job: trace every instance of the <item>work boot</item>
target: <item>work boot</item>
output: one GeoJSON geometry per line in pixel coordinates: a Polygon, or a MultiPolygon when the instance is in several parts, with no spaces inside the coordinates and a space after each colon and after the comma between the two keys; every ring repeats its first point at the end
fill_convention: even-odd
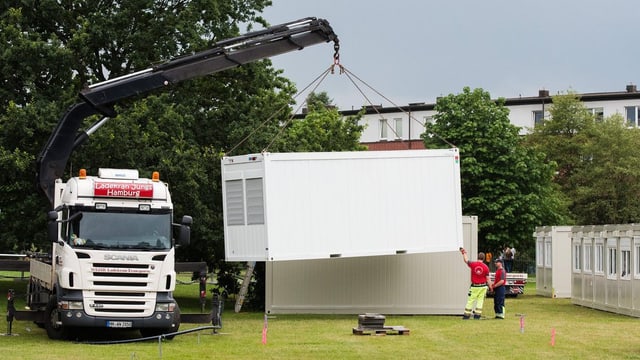
{"type": "Polygon", "coordinates": [[[481,319],[481,315],[479,314],[474,314],[474,318],[475,320],[479,320],[481,319]]]}
{"type": "Polygon", "coordinates": [[[504,314],[496,314],[495,318],[498,319],[505,319],[505,318],[504,314]]]}

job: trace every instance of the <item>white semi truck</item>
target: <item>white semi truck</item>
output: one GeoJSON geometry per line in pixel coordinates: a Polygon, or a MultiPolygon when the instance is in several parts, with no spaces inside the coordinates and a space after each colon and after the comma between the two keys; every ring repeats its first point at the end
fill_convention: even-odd
{"type": "MultiPolygon", "coordinates": [[[[140,329],[143,337],[176,332],[180,325],[180,310],[172,295],[175,287],[174,253],[175,249],[172,233],[173,206],[168,186],[159,180],[159,174],[155,171],[151,179],[140,178],[137,170],[113,169],[100,169],[98,176],[88,176],[82,168],[79,174],[66,182],[58,181],[55,185],[54,210],[49,212],[50,225],[48,237],[52,244],[51,258],[35,258],[31,260],[28,306],[33,309],[44,309],[44,318],[39,321],[46,329],[48,336],[53,339],[63,339],[71,335],[73,329],[85,327],[130,328],[140,329]]],[[[188,244],[191,218],[184,215],[180,228],[179,243],[188,244]]]]}
{"type": "MultiPolygon", "coordinates": [[[[151,179],[141,179],[136,170],[101,169],[97,177],[87,176],[85,171],[64,182],[66,166],[71,153],[105,122],[117,115],[114,106],[124,100],[141,96],[179,82],[321,43],[334,42],[334,59],[338,58],[338,39],[326,19],[305,18],[217,42],[213,48],[195,54],[177,58],[151,68],[93,85],[80,92],[81,102],[70,107],[60,120],[38,157],[38,184],[50,202],[48,237],[52,245],[48,256],[31,259],[27,304],[30,310],[16,312],[16,319],[34,321],[45,328],[51,339],[65,339],[76,329],[88,327],[140,329],[143,335],[172,334],[178,329],[181,319],[180,310],[172,295],[175,285],[174,253],[176,244],[172,235],[173,207],[168,187],[154,174],[151,179]],[[85,131],[79,131],[85,119],[95,115],[103,117],[85,131]]],[[[178,244],[189,243],[191,217],[183,216],[178,244]]]]}

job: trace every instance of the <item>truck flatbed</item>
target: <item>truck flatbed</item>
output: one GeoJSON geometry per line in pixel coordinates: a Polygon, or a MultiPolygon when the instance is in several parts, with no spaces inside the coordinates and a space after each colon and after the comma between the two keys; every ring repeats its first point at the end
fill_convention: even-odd
{"type": "MultiPolygon", "coordinates": [[[[524,289],[527,282],[528,277],[528,273],[507,273],[506,286],[506,295],[516,297],[521,294],[524,294],[524,289]]],[[[490,277],[492,282],[494,281],[495,273],[490,273],[490,277]]],[[[489,297],[493,295],[493,293],[489,291],[488,293],[489,297]]]]}

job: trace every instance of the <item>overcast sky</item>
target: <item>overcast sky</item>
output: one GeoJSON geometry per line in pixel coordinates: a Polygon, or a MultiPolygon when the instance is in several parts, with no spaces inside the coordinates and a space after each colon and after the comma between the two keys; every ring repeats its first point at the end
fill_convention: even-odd
{"type": "MultiPolygon", "coordinates": [[[[535,1],[499,0],[272,0],[274,5],[266,9],[262,16],[272,25],[308,17],[326,18],[340,38],[341,65],[398,106],[418,102],[434,103],[437,96],[461,92],[463,87],[482,88],[490,93],[493,98],[501,97],[536,96],[541,88],[553,94],[574,90],[581,93],[624,90],[626,85],[640,81],[640,45],[637,40],[640,29],[640,0],[539,0],[535,1]]],[[[274,66],[284,70],[284,75],[296,83],[298,90],[302,90],[332,64],[333,47],[330,43],[312,46],[303,50],[273,57],[274,66]]],[[[345,75],[329,75],[316,91],[326,91],[341,110],[358,108],[368,102],[345,75]]],[[[366,95],[373,104],[393,105],[368,89],[366,95]]],[[[368,85],[357,83],[364,90],[368,85]]]]}

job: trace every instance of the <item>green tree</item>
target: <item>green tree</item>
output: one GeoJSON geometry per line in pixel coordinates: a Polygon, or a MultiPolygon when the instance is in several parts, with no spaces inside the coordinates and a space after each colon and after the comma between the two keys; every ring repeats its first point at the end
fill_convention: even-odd
{"type": "Polygon", "coordinates": [[[640,157],[635,153],[640,146],[640,128],[628,128],[624,119],[619,113],[596,124],[588,130],[583,150],[582,164],[572,175],[569,183],[572,187],[567,194],[572,200],[572,209],[578,224],[619,224],[640,222],[640,157]]]}
{"type": "Polygon", "coordinates": [[[503,244],[511,244],[523,254],[535,252],[531,235],[537,225],[563,223],[563,204],[552,182],[554,166],[544,162],[543,154],[522,145],[518,129],[510,123],[503,99],[492,100],[489,93],[482,90],[465,87],[459,95],[452,94],[438,99],[435,108],[434,123],[427,124],[423,138],[426,148],[436,148],[453,145],[460,149],[462,198],[463,214],[478,215],[479,249],[486,251],[500,250],[503,244]]]}
{"type": "Polygon", "coordinates": [[[564,193],[571,187],[570,180],[577,168],[582,164],[583,149],[588,140],[586,135],[594,125],[594,118],[580,101],[575,92],[569,92],[565,94],[553,96],[553,102],[549,108],[550,118],[535,127],[526,140],[527,144],[545,153],[548,160],[553,161],[557,164],[557,173],[554,180],[561,186],[564,193]]]}
{"type": "Polygon", "coordinates": [[[636,150],[640,144],[639,129],[628,128],[622,116],[618,114],[599,121],[590,113],[574,92],[554,96],[549,110],[550,118],[535,128],[527,138],[527,143],[545,153],[547,161],[557,162],[559,166],[554,180],[561,188],[569,203],[569,208],[574,222],[580,224],[630,223],[640,221],[640,159],[636,155],[636,150]]]}
{"type": "Polygon", "coordinates": [[[305,101],[309,112],[312,112],[321,108],[330,108],[335,107],[332,99],[328,95],[327,91],[323,91],[319,93],[312,92],[308,95],[305,101]]]}
{"type": "Polygon", "coordinates": [[[325,91],[318,94],[311,93],[306,100],[309,111],[303,119],[294,119],[287,128],[276,147],[278,151],[291,152],[347,151],[354,151],[367,150],[364,146],[360,144],[360,140],[364,126],[359,124],[359,120],[363,117],[363,113],[353,116],[343,117],[334,105],[325,91]]]}
{"type": "MultiPolygon", "coordinates": [[[[0,207],[0,222],[3,226],[1,248],[2,252],[17,252],[27,249],[31,249],[31,245],[38,240],[23,236],[26,232],[23,227],[27,225],[38,227],[37,222],[44,219],[38,218],[24,218],[25,213],[32,207],[37,207],[39,198],[27,195],[34,191],[33,184],[23,180],[32,176],[31,165],[33,161],[33,155],[17,150],[10,152],[0,146],[0,169],[11,169],[11,171],[0,171],[0,191],[3,195],[0,207]]],[[[39,240],[43,240],[46,235],[42,232],[39,240]]]]}

